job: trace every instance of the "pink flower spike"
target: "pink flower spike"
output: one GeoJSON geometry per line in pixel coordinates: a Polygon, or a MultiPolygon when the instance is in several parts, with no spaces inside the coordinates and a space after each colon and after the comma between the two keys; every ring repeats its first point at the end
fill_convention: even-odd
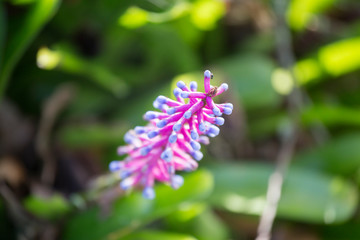
{"type": "Polygon", "coordinates": [[[222,113],[229,114],[233,111],[233,106],[231,103],[215,104],[212,98],[220,94],[228,89],[227,84],[221,84],[219,88],[209,85],[213,75],[208,69],[204,73],[204,79],[205,93],[197,92],[197,82],[191,82],[188,88],[184,82],[180,81],[177,84],[177,88],[173,91],[176,101],[164,96],[159,96],[153,103],[154,107],[161,111],[149,111],[144,114],[144,119],[149,122],[145,127],[138,126],[126,133],[124,139],[127,145],[118,148],[118,155],[128,154],[124,161],[112,161],[109,166],[110,171],[118,173],[122,180],[119,186],[124,189],[130,189],[139,185],[143,187],[143,197],[147,199],[151,199],[155,198],[155,194],[154,185],[155,181],[165,182],[177,190],[183,184],[184,180],[177,172],[180,171],[193,171],[198,167],[198,163],[203,157],[201,150],[201,144],[208,144],[210,139],[206,136],[213,137],[218,135],[220,130],[217,126],[224,125],[224,119],[219,117],[222,113]],[[188,103],[185,103],[183,98],[189,98],[188,103]]]}

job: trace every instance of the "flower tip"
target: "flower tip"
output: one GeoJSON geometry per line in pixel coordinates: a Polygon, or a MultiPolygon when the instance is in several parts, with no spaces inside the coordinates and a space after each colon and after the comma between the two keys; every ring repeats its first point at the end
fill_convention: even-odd
{"type": "Polygon", "coordinates": [[[179,88],[175,88],[173,91],[173,93],[175,97],[179,97],[181,92],[183,91],[179,88]]]}
{"type": "Polygon", "coordinates": [[[220,129],[217,127],[213,125],[208,129],[208,130],[207,134],[211,137],[215,137],[216,136],[220,133],[220,129]]]}
{"type": "Polygon", "coordinates": [[[177,132],[180,131],[182,124],[180,122],[176,122],[178,123],[175,123],[173,127],[173,131],[177,132]]]}
{"type": "Polygon", "coordinates": [[[160,132],[156,130],[152,130],[154,131],[150,131],[147,135],[149,139],[150,137],[150,139],[156,137],[159,133],[160,132]]]}
{"type": "Polygon", "coordinates": [[[202,121],[199,125],[199,129],[201,132],[205,132],[206,128],[204,123],[202,121]]]}
{"type": "MultiPolygon", "coordinates": [[[[146,130],[145,127],[140,126],[136,126],[134,129],[135,133],[137,134],[141,134],[145,133],[146,130]]],[[[125,137],[127,135],[126,133],[125,137]]]]}
{"type": "Polygon", "coordinates": [[[151,200],[155,198],[155,192],[153,188],[151,187],[148,187],[144,188],[144,189],[142,193],[142,196],[146,199],[147,199],[151,200]]]}
{"type": "Polygon", "coordinates": [[[146,156],[151,150],[151,147],[150,146],[146,146],[146,147],[141,148],[140,153],[142,156],[146,156]]]}
{"type": "Polygon", "coordinates": [[[227,103],[226,102],[225,107],[229,108],[233,110],[233,104],[231,103],[227,103]]]}
{"type": "Polygon", "coordinates": [[[192,115],[192,112],[188,110],[188,111],[185,112],[183,116],[184,116],[185,119],[189,119],[192,115]]]}
{"type": "Polygon", "coordinates": [[[178,81],[176,85],[178,86],[176,87],[179,87],[181,89],[185,88],[186,84],[182,81],[178,81]]]}
{"type": "Polygon", "coordinates": [[[177,140],[177,135],[175,132],[173,133],[169,136],[168,141],[171,143],[175,143],[177,140]]]}
{"type": "Polygon", "coordinates": [[[162,152],[160,157],[167,162],[170,162],[171,161],[173,156],[173,152],[172,152],[171,148],[167,147],[169,148],[167,148],[162,152]]]}
{"type": "Polygon", "coordinates": [[[224,83],[222,83],[220,87],[224,89],[224,91],[227,91],[228,89],[228,84],[224,83]]]}
{"type": "Polygon", "coordinates": [[[147,111],[149,112],[146,112],[144,116],[144,120],[148,121],[151,120],[155,119],[157,116],[157,114],[156,113],[152,111],[147,111]]]}
{"type": "Polygon", "coordinates": [[[227,107],[224,107],[223,112],[224,114],[229,115],[232,113],[232,109],[227,107]]]}
{"type": "Polygon", "coordinates": [[[197,82],[193,81],[191,82],[190,83],[190,87],[191,91],[196,91],[197,89],[197,85],[198,87],[197,82]]]}
{"type": "Polygon", "coordinates": [[[167,102],[167,98],[161,95],[157,97],[156,101],[160,103],[161,104],[165,104],[167,102]]]}
{"type": "Polygon", "coordinates": [[[117,171],[121,169],[123,165],[120,161],[113,161],[111,162],[110,162],[109,166],[109,170],[112,172],[117,171]]]}
{"type": "Polygon", "coordinates": [[[191,137],[193,140],[197,140],[199,137],[199,133],[198,135],[197,131],[193,130],[191,130],[191,137]]]}
{"type": "Polygon", "coordinates": [[[193,140],[192,141],[191,139],[190,144],[193,149],[193,150],[197,151],[201,149],[201,145],[197,142],[193,140]]]}
{"type": "Polygon", "coordinates": [[[198,151],[193,151],[191,155],[193,156],[195,160],[200,161],[203,157],[203,156],[202,152],[198,151]]]}
{"type": "Polygon", "coordinates": [[[211,72],[208,70],[207,69],[204,73],[204,77],[209,78],[211,78],[211,72]]]}
{"type": "Polygon", "coordinates": [[[182,98],[188,98],[189,96],[189,92],[182,91],[180,95],[182,98]]]}
{"type": "Polygon", "coordinates": [[[223,125],[225,121],[224,118],[220,117],[216,117],[215,120],[215,124],[218,125],[222,126],[223,125]]]}
{"type": "Polygon", "coordinates": [[[162,119],[164,120],[161,120],[158,122],[156,124],[157,127],[162,128],[167,124],[166,120],[162,119]]]}
{"type": "Polygon", "coordinates": [[[215,116],[221,116],[222,114],[219,108],[215,106],[212,110],[215,116]]]}
{"type": "Polygon", "coordinates": [[[176,109],[174,108],[169,108],[165,111],[167,111],[167,114],[171,115],[175,113],[176,111],[176,109]]]}
{"type": "Polygon", "coordinates": [[[182,176],[178,175],[174,175],[171,180],[171,185],[173,189],[177,189],[181,187],[184,184],[184,180],[182,176]]]}

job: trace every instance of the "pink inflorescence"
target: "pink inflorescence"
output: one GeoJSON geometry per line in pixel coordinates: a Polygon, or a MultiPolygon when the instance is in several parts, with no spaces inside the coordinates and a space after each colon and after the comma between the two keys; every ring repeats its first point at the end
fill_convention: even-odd
{"type": "Polygon", "coordinates": [[[204,71],[204,81],[205,93],[197,92],[197,82],[191,82],[188,89],[185,83],[181,81],[177,82],[177,88],[173,91],[176,101],[160,95],[153,103],[154,107],[162,111],[147,111],[143,118],[149,122],[147,126],[138,126],[126,133],[124,139],[128,145],[118,147],[118,155],[129,155],[122,161],[112,161],[109,167],[112,172],[118,172],[123,180],[121,181],[120,186],[123,190],[139,185],[144,186],[143,195],[145,198],[152,199],[156,196],[153,187],[155,180],[168,183],[175,189],[179,188],[184,182],[183,178],[179,175],[174,174],[177,171],[194,171],[198,166],[197,161],[201,160],[203,156],[200,143],[204,144],[208,144],[209,140],[207,136],[214,137],[218,135],[220,130],[217,126],[224,125],[224,120],[221,116],[223,113],[227,115],[232,113],[233,106],[231,103],[215,104],[212,98],[222,93],[228,89],[228,85],[224,83],[219,87],[210,86],[210,80],[213,76],[209,70],[204,71]],[[185,99],[189,99],[186,104],[185,99]]]}

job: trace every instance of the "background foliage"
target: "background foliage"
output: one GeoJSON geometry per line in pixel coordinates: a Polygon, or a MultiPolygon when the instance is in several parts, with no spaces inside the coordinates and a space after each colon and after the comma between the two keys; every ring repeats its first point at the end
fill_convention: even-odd
{"type": "Polygon", "coordinates": [[[290,168],[286,175],[273,232],[274,239],[360,239],[360,220],[358,211],[360,175],[360,80],[360,3],[355,0],[291,0],[287,6],[286,17],[292,36],[292,46],[297,61],[290,69],[295,73],[295,84],[289,70],[280,67],[276,50],[276,22],[272,1],[252,0],[225,1],[211,0],[92,0],[9,0],[0,2],[0,232],[3,239],[154,239],[181,240],[254,239],[258,221],[265,203],[268,178],[274,169],[275,160],[281,144],[279,135],[286,133],[294,120],[286,110],[289,104],[287,97],[295,86],[300,86],[306,97],[304,107],[295,110],[295,123],[300,130],[290,168]],[[141,117],[146,110],[152,109],[152,103],[158,94],[170,95],[176,81],[196,81],[202,85],[202,72],[209,68],[215,75],[214,83],[228,82],[230,88],[221,101],[234,103],[234,113],[227,118],[220,134],[206,149],[198,171],[185,174],[185,185],[176,191],[162,184],[156,187],[156,200],[144,200],[137,191],[124,193],[117,187],[117,177],[106,175],[108,162],[117,158],[115,149],[123,143],[122,137],[128,129],[144,123],[141,117]]]}

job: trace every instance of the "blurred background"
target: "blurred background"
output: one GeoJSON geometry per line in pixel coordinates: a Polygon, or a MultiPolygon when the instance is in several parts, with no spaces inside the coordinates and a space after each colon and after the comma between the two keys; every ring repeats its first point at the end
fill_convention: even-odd
{"type": "Polygon", "coordinates": [[[360,239],[360,217],[358,212],[360,175],[360,3],[356,0],[295,0],[289,1],[237,0],[6,0],[0,3],[0,239],[63,239],[192,240],[254,239],[265,202],[269,177],[278,164],[279,152],[286,150],[289,156],[285,162],[284,181],[271,239],[360,239]],[[201,149],[205,155],[196,173],[185,173],[185,185],[176,191],[160,183],[156,188],[156,200],[146,200],[136,191],[125,193],[118,189],[116,179],[107,174],[109,161],[120,159],[116,154],[117,146],[124,144],[123,135],[128,129],[145,124],[142,115],[153,108],[152,103],[159,94],[170,96],[177,81],[196,81],[203,86],[203,72],[208,68],[214,73],[214,86],[226,82],[231,88],[217,102],[231,102],[235,106],[232,115],[226,117],[219,136],[211,140],[211,144],[201,149]],[[293,146],[286,147],[288,138],[293,139],[293,146]]]}

